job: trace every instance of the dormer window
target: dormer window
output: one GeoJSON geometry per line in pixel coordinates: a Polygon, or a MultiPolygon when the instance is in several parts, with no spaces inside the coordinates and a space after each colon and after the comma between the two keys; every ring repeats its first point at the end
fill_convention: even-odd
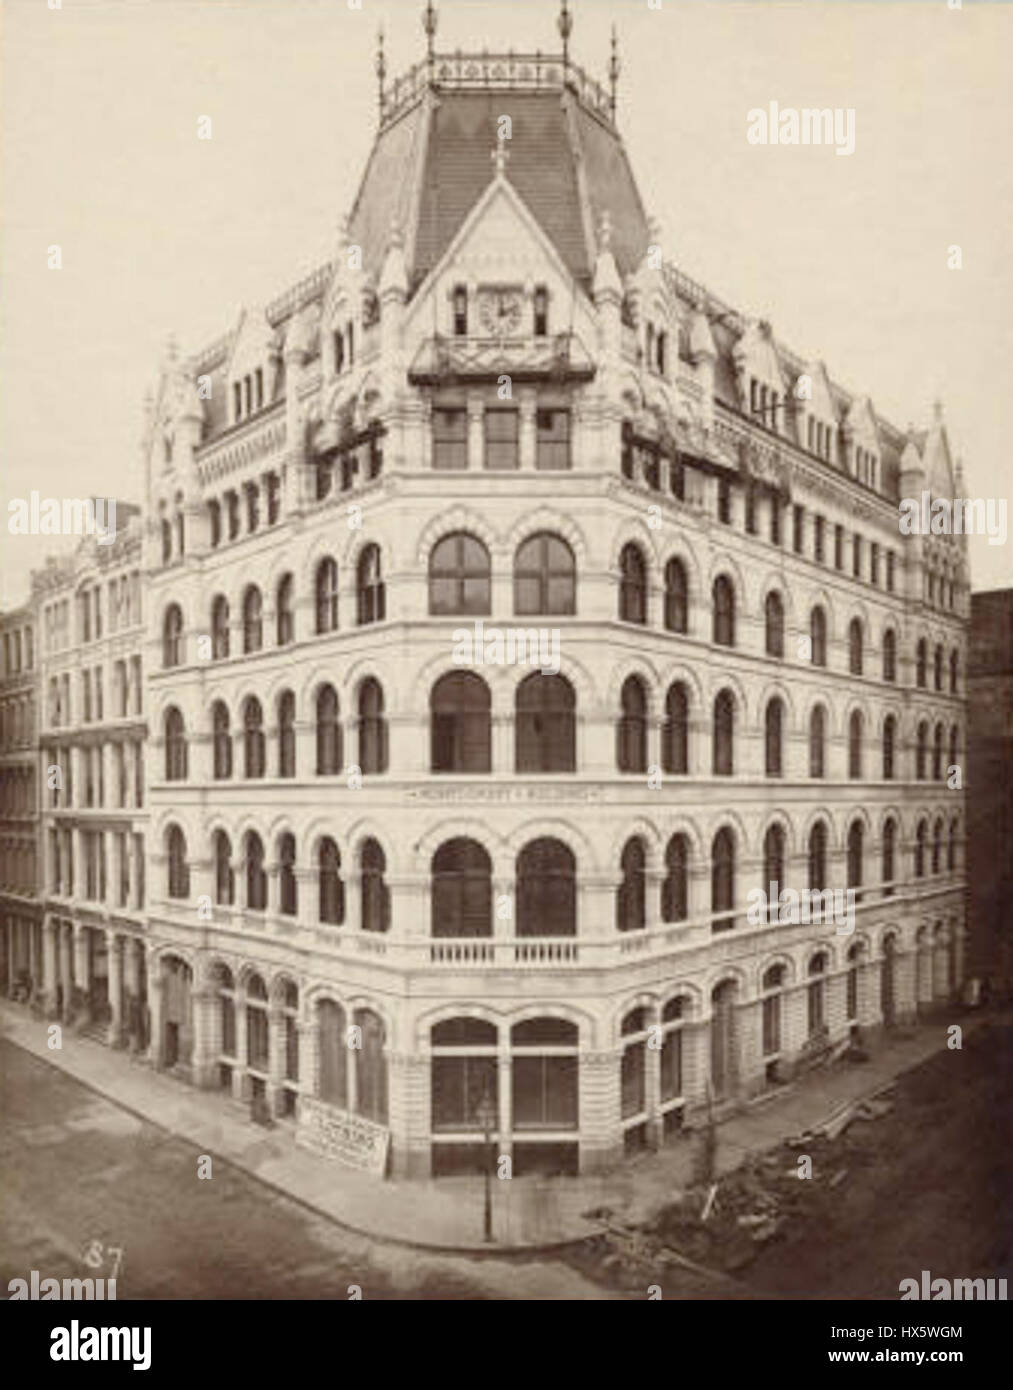
{"type": "Polygon", "coordinates": [[[257,410],[263,409],[264,401],[264,392],[263,369],[258,367],[255,372],[256,404],[257,410]]]}
{"type": "Polygon", "coordinates": [[[453,293],[453,313],[454,335],[460,337],[467,336],[468,328],[468,298],[467,289],[463,286],[457,286],[453,293]]]}
{"type": "Polygon", "coordinates": [[[344,368],[345,348],[343,334],[339,331],[333,332],[333,352],[334,370],[336,375],[340,375],[344,368]]]}
{"type": "Polygon", "coordinates": [[[234,422],[238,422],[242,417],[242,390],[241,385],[238,381],[233,384],[233,394],[234,422]]]}
{"type": "Polygon", "coordinates": [[[547,321],[548,317],[548,291],[543,285],[535,289],[534,300],[534,333],[536,337],[543,337],[547,335],[548,329],[547,321]]]}
{"type": "Polygon", "coordinates": [[[657,369],[660,374],[664,375],[666,371],[667,345],[667,334],[662,331],[657,334],[656,357],[656,361],[657,369]]]}
{"type": "Polygon", "coordinates": [[[380,317],[380,305],[378,297],[373,293],[369,293],[366,297],[363,308],[363,327],[368,328],[372,327],[379,323],[380,317]]]}

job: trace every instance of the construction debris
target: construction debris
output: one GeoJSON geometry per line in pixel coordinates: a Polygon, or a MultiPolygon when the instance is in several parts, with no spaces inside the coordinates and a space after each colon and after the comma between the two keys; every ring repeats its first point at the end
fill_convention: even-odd
{"type": "Polygon", "coordinates": [[[700,1218],[702,1222],[706,1222],[710,1214],[718,1189],[718,1184],[714,1182],[709,1189],[700,1218]]]}

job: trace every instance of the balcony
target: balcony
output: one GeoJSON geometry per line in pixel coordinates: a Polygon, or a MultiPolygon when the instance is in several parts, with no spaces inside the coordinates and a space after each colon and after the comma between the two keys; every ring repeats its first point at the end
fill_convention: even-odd
{"type": "Polygon", "coordinates": [[[451,337],[437,335],[423,342],[409,369],[408,378],[413,385],[443,386],[457,384],[496,384],[501,375],[508,375],[514,383],[554,381],[565,382],[585,382],[594,379],[595,367],[578,336],[569,332],[548,336],[530,336],[514,338],[494,338],[473,336],[451,337]]]}

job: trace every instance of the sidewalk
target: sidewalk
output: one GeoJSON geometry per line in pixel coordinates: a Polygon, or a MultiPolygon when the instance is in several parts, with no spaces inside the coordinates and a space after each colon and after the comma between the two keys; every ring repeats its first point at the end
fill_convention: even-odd
{"type": "MultiPolygon", "coordinates": [[[[192,1144],[195,1152],[226,1160],[308,1208],[358,1234],[424,1249],[493,1252],[546,1249],[596,1233],[601,1227],[581,1214],[604,1205],[626,1219],[643,1220],[689,1182],[695,1140],[688,1136],[660,1151],[634,1158],[612,1173],[568,1179],[520,1178],[493,1183],[493,1246],[482,1242],[483,1182],[474,1177],[433,1181],[384,1181],[297,1149],[290,1127],[262,1130],[234,1110],[220,1094],[203,1092],[64,1029],[61,1050],[49,1050],[45,1023],[6,1001],[0,1001],[0,1035],[137,1116],[192,1144]]],[[[761,1151],[818,1122],[843,1102],[871,1094],[945,1046],[947,1029],[942,1021],[917,1026],[912,1037],[881,1048],[868,1063],[813,1073],[785,1091],[726,1119],[718,1127],[717,1163],[719,1174],[736,1168],[750,1152],[761,1151]]],[[[965,1035],[987,1022],[988,1016],[960,1016],[965,1035]]]]}

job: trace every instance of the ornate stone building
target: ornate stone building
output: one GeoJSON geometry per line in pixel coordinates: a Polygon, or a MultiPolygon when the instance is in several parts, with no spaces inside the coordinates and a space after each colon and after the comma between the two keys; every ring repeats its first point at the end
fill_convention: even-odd
{"type": "Polygon", "coordinates": [[[665,259],[616,125],[614,96],[572,63],[565,11],[562,55],[438,55],[427,8],[428,55],[390,87],[380,60],[380,119],[372,152],[332,263],[240,320],[216,345],[167,364],[147,421],[146,668],[149,706],[148,968],[152,1061],[297,1122],[327,1106],[390,1138],[394,1172],[439,1175],[476,1164],[484,1121],[518,1172],[592,1170],[662,1140],[705,1107],[772,1084],[840,1040],[947,999],[961,977],[964,924],[964,797],[946,771],[962,761],[968,574],[963,541],[900,533],[898,498],[955,492],[942,411],[923,435],[905,434],[761,323],[728,306],[665,259]],[[773,881],[793,889],[856,889],[855,930],[749,919],[748,894],[773,881]],[[559,661],[516,662],[516,629],[558,632],[559,661]]]}
{"type": "Polygon", "coordinates": [[[145,741],[143,641],[142,527],[138,508],[119,503],[116,538],[108,545],[86,536],[71,556],[49,562],[32,576],[32,594],[41,640],[39,671],[40,712],[39,727],[41,822],[40,894],[45,904],[41,972],[36,979],[50,1017],[65,1020],[116,1046],[146,1047],[145,856],[145,741]]]}
{"type": "Polygon", "coordinates": [[[14,998],[28,1000],[41,967],[41,906],[38,893],[37,866],[39,840],[36,724],[39,686],[34,613],[30,605],[0,615],[0,991],[14,998]]]}

